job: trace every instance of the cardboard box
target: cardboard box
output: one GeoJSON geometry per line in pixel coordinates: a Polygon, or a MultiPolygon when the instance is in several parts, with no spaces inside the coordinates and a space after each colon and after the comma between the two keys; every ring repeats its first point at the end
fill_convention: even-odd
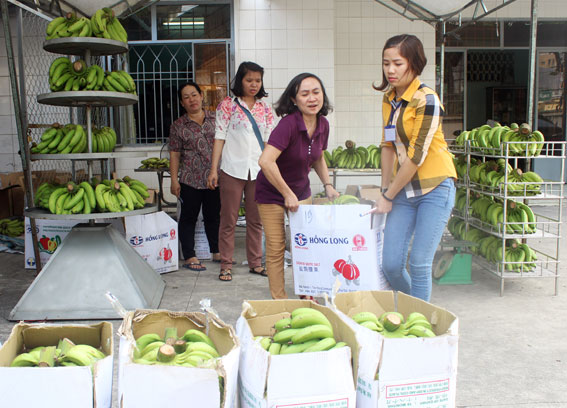
{"type": "Polygon", "coordinates": [[[375,196],[376,193],[380,194],[380,186],[374,185],[347,185],[345,190],[345,194],[352,195],[360,198],[369,199],[368,194],[375,196]]]}
{"type": "Polygon", "coordinates": [[[237,322],[237,334],[241,342],[241,351],[239,377],[240,405],[242,408],[293,407],[312,408],[319,407],[354,407],[356,395],[353,378],[358,362],[358,345],[354,332],[332,309],[304,300],[265,300],[261,301],[248,301],[243,304],[243,311],[237,322]],[[349,346],[326,352],[292,354],[286,355],[270,355],[253,338],[258,335],[274,335],[274,323],[283,317],[289,317],[291,312],[298,307],[311,307],[322,312],[331,322],[336,340],[346,342],[349,346]],[[351,349],[353,358],[351,364],[351,349]]]}
{"type": "Polygon", "coordinates": [[[162,211],[155,213],[125,217],[124,221],[125,227],[125,238],[131,245],[152,267],[158,273],[166,273],[179,270],[179,254],[178,233],[177,222],[172,219],[169,215],[162,211]]]}
{"type": "Polygon", "coordinates": [[[118,398],[121,408],[150,408],[172,406],[189,406],[203,408],[236,407],[240,346],[233,327],[214,317],[208,319],[205,314],[196,312],[178,312],[147,310],[137,310],[126,315],[119,330],[120,339],[118,385],[118,398]],[[135,339],[147,333],[157,333],[163,336],[167,327],[176,327],[180,336],[190,329],[198,329],[206,332],[214,343],[221,357],[214,360],[215,364],[210,368],[198,368],[157,365],[151,366],[132,363],[133,351],[135,347],[135,339]],[[219,391],[219,377],[224,378],[224,392],[221,405],[221,395],[219,391]],[[207,326],[209,331],[204,330],[207,326]]]}
{"type": "Polygon", "coordinates": [[[0,174],[0,204],[0,218],[5,218],[13,216],[19,216],[23,215],[23,211],[25,204],[25,184],[23,181],[23,172],[13,172],[15,173],[0,174]]]}
{"type": "Polygon", "coordinates": [[[0,393],[3,407],[30,407],[39,406],[47,408],[69,407],[78,408],[111,408],[112,398],[113,364],[113,338],[112,323],[102,322],[97,324],[87,325],[57,325],[20,323],[15,325],[8,339],[0,349],[0,393]],[[108,356],[96,362],[92,367],[58,367],[48,368],[26,367],[9,367],[13,359],[25,349],[29,349],[39,346],[48,346],[57,345],[59,340],[65,336],[77,344],[87,344],[101,349],[108,356]]]}
{"type": "Polygon", "coordinates": [[[357,384],[357,408],[377,407],[381,408],[402,406],[434,408],[445,407],[456,407],[456,383],[458,356],[458,319],[454,314],[442,308],[400,292],[394,298],[394,293],[390,291],[358,292],[337,294],[333,301],[338,313],[356,332],[356,336],[360,345],[359,366],[357,384]],[[425,315],[432,324],[436,337],[430,338],[387,338],[356,323],[350,317],[362,311],[370,311],[378,316],[387,311],[399,311],[405,316],[416,311],[425,315]]]}
{"type": "Polygon", "coordinates": [[[377,290],[390,289],[389,285],[382,272],[381,264],[382,260],[383,232],[385,221],[385,214],[362,215],[372,208],[371,202],[363,196],[360,205],[301,205],[297,212],[290,213],[291,252],[292,252],[295,294],[316,295],[323,293],[330,293],[337,278],[341,283],[340,291],[377,290]]]}
{"type": "MultiPolygon", "coordinates": [[[[41,265],[45,265],[75,225],[81,223],[81,221],[73,220],[59,220],[41,219],[37,218],[35,219],[41,265]]],[[[25,217],[25,231],[24,235],[25,247],[25,269],[35,269],[36,265],[36,261],[33,246],[33,239],[30,221],[29,217],[25,217]]],[[[124,226],[121,218],[112,218],[110,219],[102,219],[96,220],[96,223],[111,223],[117,231],[124,235],[124,226]]]]}
{"type": "Polygon", "coordinates": [[[154,189],[148,189],[147,191],[149,195],[144,201],[148,204],[156,204],[159,199],[159,197],[158,190],[154,189]]]}

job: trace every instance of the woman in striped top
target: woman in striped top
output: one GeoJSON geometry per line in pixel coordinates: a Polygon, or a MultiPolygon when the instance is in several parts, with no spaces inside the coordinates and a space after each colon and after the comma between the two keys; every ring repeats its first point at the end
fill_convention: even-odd
{"type": "Polygon", "coordinates": [[[416,36],[405,34],[392,37],[386,43],[383,50],[383,70],[382,83],[378,86],[373,86],[376,90],[385,91],[382,108],[384,127],[382,146],[382,197],[376,202],[375,212],[388,214],[384,233],[383,260],[383,272],[394,289],[428,301],[431,295],[433,259],[454,204],[456,171],[442,131],[442,117],[444,110],[435,91],[421,82],[419,77],[427,62],[422,43],[416,36]],[[411,254],[409,248],[413,238],[411,254]],[[409,272],[407,267],[409,253],[409,272]]]}

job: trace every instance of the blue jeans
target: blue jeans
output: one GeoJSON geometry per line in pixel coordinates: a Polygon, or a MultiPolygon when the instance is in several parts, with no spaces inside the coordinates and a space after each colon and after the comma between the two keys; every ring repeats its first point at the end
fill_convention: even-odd
{"type": "Polygon", "coordinates": [[[407,199],[404,189],[393,200],[392,211],[388,213],[384,232],[383,259],[383,270],[386,277],[393,289],[406,293],[426,301],[430,300],[432,281],[432,267],[433,259],[454,204],[455,196],[455,186],[452,178],[448,178],[427,194],[407,199]],[[406,268],[409,246],[413,236],[412,250],[409,259],[409,274],[406,268]]]}

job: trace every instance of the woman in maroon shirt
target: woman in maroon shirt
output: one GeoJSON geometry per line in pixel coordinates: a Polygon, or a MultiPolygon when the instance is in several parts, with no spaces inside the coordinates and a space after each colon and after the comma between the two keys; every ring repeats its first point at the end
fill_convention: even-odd
{"type": "Polygon", "coordinates": [[[328,198],[333,199],[339,195],[330,182],[327,166],[322,153],[327,147],[329,131],[329,123],[325,117],[331,109],[323,84],[316,75],[308,73],[303,73],[296,76],[288,85],[275,107],[276,114],[283,117],[272,133],[259,160],[261,170],[257,178],[255,195],[266,238],[266,264],[271,294],[274,299],[287,298],[284,279],[285,232],[284,216],[286,211],[297,211],[299,204],[311,204],[311,193],[309,179],[310,168],[314,168],[324,186],[328,198]]]}
{"type": "Polygon", "coordinates": [[[179,89],[179,101],[187,113],[175,121],[170,128],[169,148],[170,154],[171,193],[177,197],[181,203],[181,212],[178,225],[180,242],[185,262],[182,266],[195,271],[202,271],[206,269],[195,255],[194,244],[195,227],[199,213],[202,208],[206,236],[214,261],[220,261],[218,246],[218,237],[220,213],[220,198],[218,188],[212,190],[207,187],[207,179],[211,166],[212,150],[215,132],[215,113],[203,109],[203,94],[199,86],[193,82],[188,82],[179,89]]]}

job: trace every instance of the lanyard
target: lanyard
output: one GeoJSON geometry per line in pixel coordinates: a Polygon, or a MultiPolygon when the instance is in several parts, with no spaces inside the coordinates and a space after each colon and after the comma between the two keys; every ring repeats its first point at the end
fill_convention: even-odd
{"type": "Polygon", "coordinates": [[[401,107],[403,100],[400,100],[400,101],[396,103],[394,99],[390,102],[392,108],[388,122],[388,126],[391,126],[393,118],[397,110],[401,107]]]}

